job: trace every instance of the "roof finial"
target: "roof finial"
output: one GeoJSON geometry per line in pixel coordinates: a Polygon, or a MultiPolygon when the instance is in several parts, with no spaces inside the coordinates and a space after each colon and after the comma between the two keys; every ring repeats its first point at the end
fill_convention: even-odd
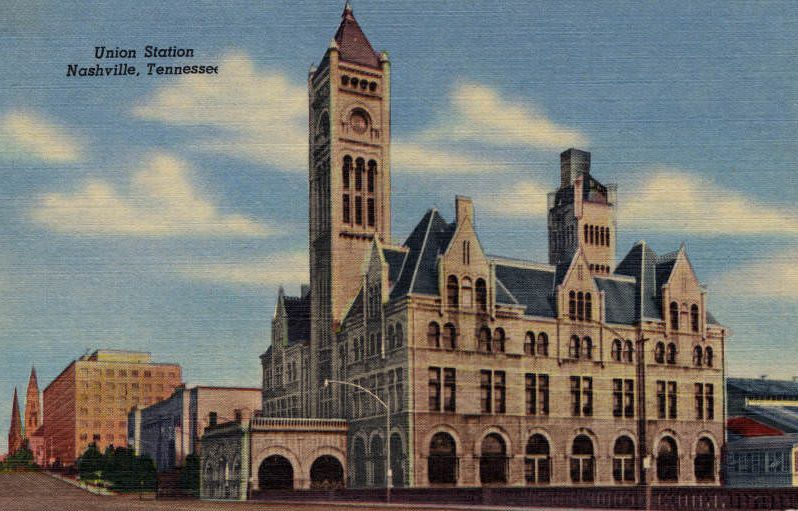
{"type": "Polygon", "coordinates": [[[349,0],[346,0],[343,13],[342,12],[342,17],[353,16],[353,12],[351,4],[349,0]]]}

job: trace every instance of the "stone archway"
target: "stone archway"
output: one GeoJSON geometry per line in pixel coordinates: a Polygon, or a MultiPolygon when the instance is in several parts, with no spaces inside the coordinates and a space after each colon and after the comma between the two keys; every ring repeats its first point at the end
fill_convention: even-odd
{"type": "Polygon", "coordinates": [[[271,455],[264,459],[259,468],[258,473],[259,488],[262,490],[277,489],[293,489],[294,485],[294,471],[293,467],[288,459],[279,455],[271,455]]]}
{"type": "Polygon", "coordinates": [[[336,457],[329,455],[322,455],[315,460],[311,466],[310,471],[311,488],[326,489],[333,489],[344,488],[344,469],[340,462],[336,457]]]}

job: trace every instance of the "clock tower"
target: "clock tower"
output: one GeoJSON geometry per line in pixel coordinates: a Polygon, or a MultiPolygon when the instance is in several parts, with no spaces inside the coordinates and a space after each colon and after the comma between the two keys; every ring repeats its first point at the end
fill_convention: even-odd
{"type": "Polygon", "coordinates": [[[310,389],[321,389],[312,393],[308,411],[311,416],[332,416],[332,391],[323,387],[323,379],[332,377],[332,349],[334,333],[348,305],[360,288],[364,255],[374,238],[390,244],[390,64],[386,53],[376,53],[354,17],[351,6],[347,3],[338,29],[318,67],[311,68],[308,79],[309,107],[309,231],[311,304],[310,389]]]}

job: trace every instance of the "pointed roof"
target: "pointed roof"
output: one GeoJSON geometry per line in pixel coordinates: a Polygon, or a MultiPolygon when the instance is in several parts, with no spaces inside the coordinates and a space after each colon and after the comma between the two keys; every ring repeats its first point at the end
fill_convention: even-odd
{"type": "Polygon", "coordinates": [[[27,392],[29,396],[33,388],[38,394],[38,389],[37,376],[35,368],[35,366],[32,366],[31,373],[29,379],[28,386],[28,390],[27,392]]]}
{"type": "Polygon", "coordinates": [[[23,438],[22,433],[22,425],[18,400],[17,388],[15,386],[14,391],[12,409],[11,422],[8,435],[8,450],[9,454],[12,454],[22,447],[23,438]]]}
{"type": "Polygon", "coordinates": [[[637,283],[635,306],[635,318],[662,319],[661,306],[661,284],[657,282],[657,274],[656,267],[658,260],[656,253],[651,249],[645,241],[638,241],[614,270],[616,274],[634,277],[637,283]]]}
{"type": "Polygon", "coordinates": [[[378,54],[376,53],[354,17],[350,3],[347,1],[342,14],[342,21],[334,37],[336,43],[340,53],[341,60],[369,67],[376,68],[380,68],[380,60],[378,54]]]}

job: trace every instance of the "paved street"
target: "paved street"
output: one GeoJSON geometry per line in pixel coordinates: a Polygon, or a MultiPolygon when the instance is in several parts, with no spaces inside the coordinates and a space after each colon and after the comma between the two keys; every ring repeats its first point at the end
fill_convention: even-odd
{"type": "MultiPolygon", "coordinates": [[[[398,506],[326,503],[322,504],[304,504],[295,502],[283,504],[271,503],[200,501],[168,501],[140,500],[132,496],[117,496],[107,497],[94,495],[45,474],[35,473],[0,474],[0,510],[5,511],[113,511],[146,510],[196,511],[207,510],[227,510],[234,511],[263,510],[286,511],[300,508],[309,511],[385,511],[389,509],[400,509],[416,511],[437,511],[446,510],[479,509],[483,510],[488,508],[466,508],[458,506],[443,506],[427,507],[403,505],[398,506]]],[[[516,511],[520,508],[511,508],[516,511]]]]}

